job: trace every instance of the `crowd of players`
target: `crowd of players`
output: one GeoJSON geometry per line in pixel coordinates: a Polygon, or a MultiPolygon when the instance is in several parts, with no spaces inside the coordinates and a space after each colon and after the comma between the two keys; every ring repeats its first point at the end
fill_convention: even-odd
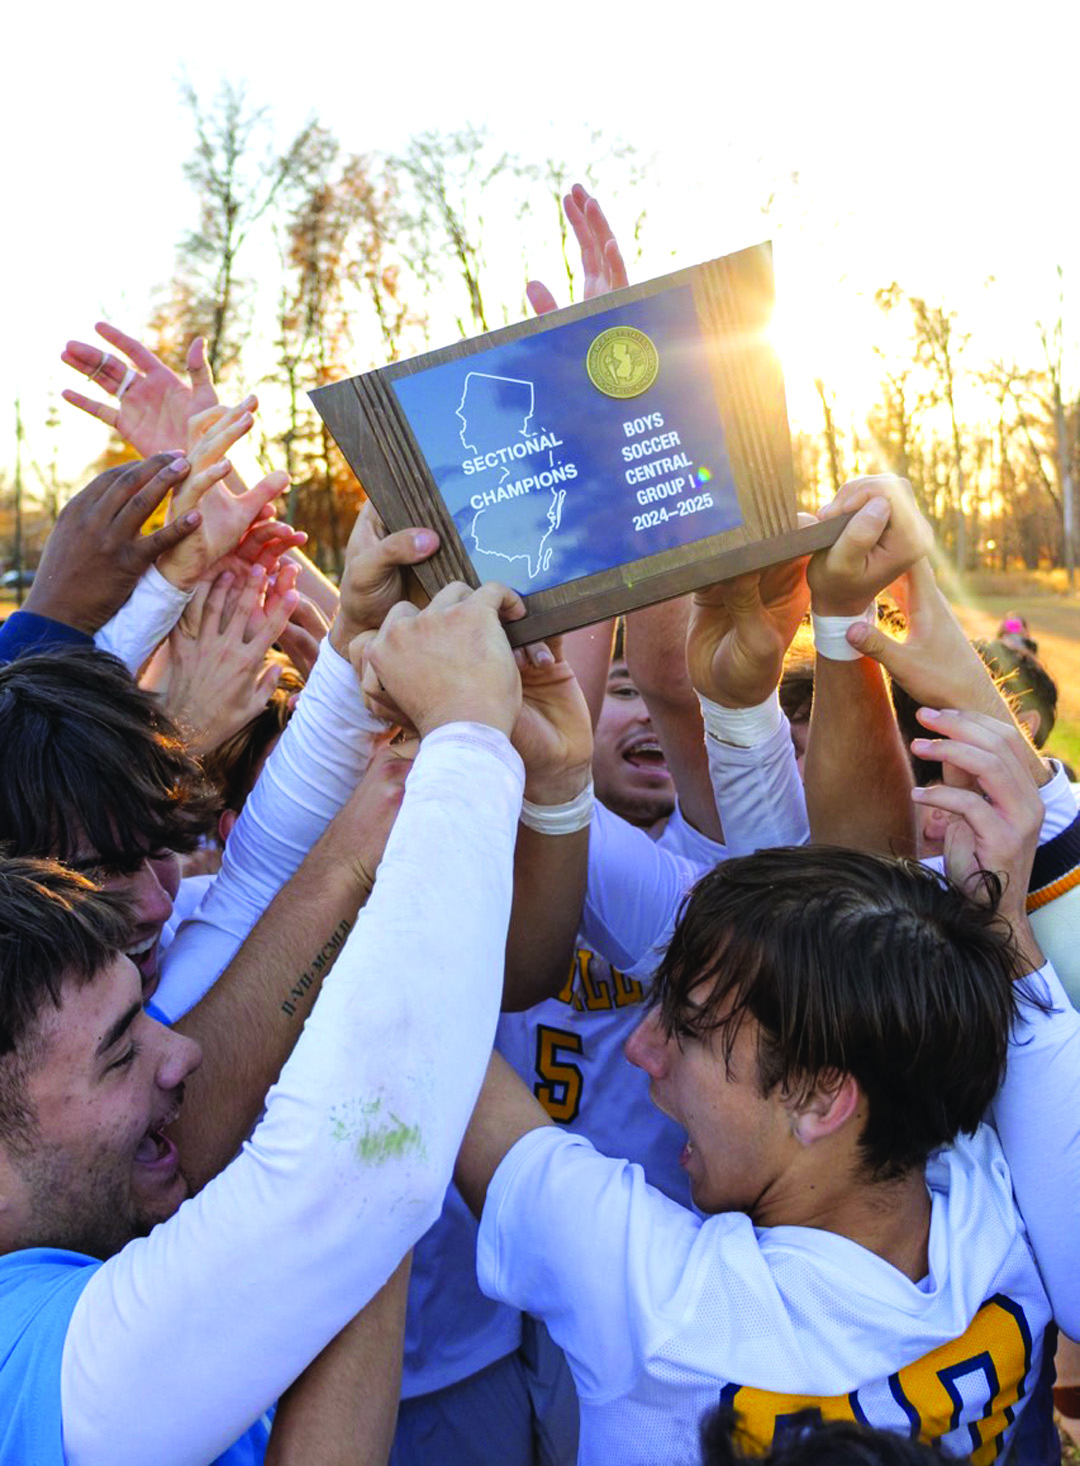
{"type": "MultiPolygon", "coordinates": [[[[142,457],[95,479],[60,515],[26,605],[0,628],[0,1456],[2,1466],[234,1466],[395,1462],[395,1466],[686,1466],[764,1456],[775,1461],[1059,1460],[1052,1394],[1056,1333],[1080,1338],[1080,1285],[1072,1240],[1080,1197],[1080,919],[1080,817],[1069,769],[1043,754],[1054,700],[1018,617],[979,656],[934,581],[932,535],[903,479],[858,478],[820,513],[848,518],[831,549],[515,653],[502,628],[525,611],[513,590],[450,585],[421,609],[407,598],[407,570],[438,548],[430,529],[390,533],[364,508],[336,588],[303,556],[304,537],[275,516],[283,474],[246,488],[225,456],[252,426],[256,400],[221,406],[197,340],[183,381],[137,341],[103,325],[104,347],[71,341],[63,357],[109,399],[64,395],[117,430],[142,457]],[[142,533],[167,498],[168,523],[142,533]]],[[[601,209],[578,188],[566,200],[592,295],[626,281],[601,209]]]]}

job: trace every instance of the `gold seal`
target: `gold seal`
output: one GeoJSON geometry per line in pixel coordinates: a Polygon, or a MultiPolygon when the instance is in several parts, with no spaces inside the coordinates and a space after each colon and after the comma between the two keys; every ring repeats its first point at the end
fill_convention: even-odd
{"type": "Polygon", "coordinates": [[[615,326],[605,330],[594,339],[587,353],[586,366],[590,380],[605,395],[620,399],[637,397],[651,387],[657,378],[660,366],[658,352],[652,340],[643,332],[630,326],[615,326]]]}

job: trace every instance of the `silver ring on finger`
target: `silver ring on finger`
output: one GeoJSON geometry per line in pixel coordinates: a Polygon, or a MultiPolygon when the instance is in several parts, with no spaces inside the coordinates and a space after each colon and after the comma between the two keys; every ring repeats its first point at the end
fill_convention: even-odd
{"type": "Polygon", "coordinates": [[[136,371],[130,366],[126,368],[121,382],[116,390],[117,399],[121,399],[136,377],[136,371]]]}
{"type": "Polygon", "coordinates": [[[104,371],[110,360],[110,354],[102,352],[101,360],[93,372],[89,374],[89,380],[92,382],[98,379],[104,371]]]}

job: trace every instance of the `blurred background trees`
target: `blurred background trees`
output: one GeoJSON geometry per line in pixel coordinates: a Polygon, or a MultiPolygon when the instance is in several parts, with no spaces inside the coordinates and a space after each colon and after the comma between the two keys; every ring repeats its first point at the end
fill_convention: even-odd
{"type": "MultiPolygon", "coordinates": [[[[281,147],[268,109],[254,104],[242,86],[227,82],[210,98],[183,87],[193,143],[184,171],[199,223],[177,238],[175,265],[146,322],[122,321],[179,370],[190,338],[202,333],[224,398],[257,390],[261,405],[254,450],[263,468],[285,467],[294,485],[286,513],[310,534],[313,554],[329,572],[337,569],[362,493],[306,396],[313,387],[524,316],[528,240],[540,237],[561,240],[564,300],[578,295],[576,248],[558,206],[561,196],[578,176],[633,222],[621,241],[630,264],[647,223],[637,198],[649,162],[622,141],[593,132],[582,137],[583,169],[565,159],[521,160],[480,127],[415,134],[396,155],[351,152],[314,117],[281,147]]],[[[799,500],[812,510],[853,474],[892,471],[908,477],[951,562],[960,570],[1064,567],[1071,572],[1078,543],[1069,508],[1080,474],[1079,365],[1068,357],[1066,280],[1059,270],[1056,318],[1034,325],[1040,349],[1031,361],[976,360],[964,322],[948,303],[922,299],[894,280],[877,291],[881,336],[875,351],[877,379],[856,404],[823,376],[814,382],[821,416],[792,435],[799,500]]],[[[20,498],[24,563],[35,565],[40,542],[66,497],[90,475],[65,483],[57,468],[56,442],[63,420],[52,405],[44,421],[23,423],[20,498]]],[[[0,496],[0,562],[11,565],[16,532],[11,481],[0,496]]],[[[90,468],[96,472],[131,455],[114,439],[90,468]]]]}

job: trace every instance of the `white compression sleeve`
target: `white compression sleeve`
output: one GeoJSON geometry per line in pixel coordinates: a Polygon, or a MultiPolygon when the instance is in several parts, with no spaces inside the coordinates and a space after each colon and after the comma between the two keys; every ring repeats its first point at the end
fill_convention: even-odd
{"type": "Polygon", "coordinates": [[[747,854],[759,849],[808,843],[810,833],[805,798],[787,718],[781,714],[781,725],[761,743],[750,747],[739,747],[723,742],[709,734],[706,739],[710,776],[729,857],[747,854]]]}
{"type": "Polygon", "coordinates": [[[389,726],[367,712],[352,665],[340,656],[326,639],[294,713],[255,786],[228,841],[222,867],[193,916],[181,927],[163,959],[161,984],[154,1004],[174,1022],[195,1004],[228,963],[278,891],[292,875],[352,793],[368,766],[375,740],[389,726]]]}
{"type": "Polygon", "coordinates": [[[138,581],[132,593],[111,619],[93,635],[95,646],[118,657],[134,676],[177,623],[193,594],[175,587],[152,565],[138,581]]]}
{"type": "Polygon", "coordinates": [[[101,1266],[78,1301],[65,1343],[61,1384],[65,1448],[69,1466],[204,1466],[237,1439],[386,1280],[401,1258],[438,1216],[460,1142],[483,1078],[497,1022],[512,889],[512,860],[524,781],[521,761],[502,735],[484,726],[460,724],[434,731],[422,745],[372,893],[268,1101],[266,1116],[238,1158],[172,1218],[101,1266]]]}
{"type": "Polygon", "coordinates": [[[1023,980],[1020,987],[1050,1001],[1054,1011],[1044,1012],[1023,1003],[1010,1040],[1005,1079],[993,1103],[990,1117],[999,1133],[1012,1176],[1013,1187],[1058,1324],[1072,1338],[1080,1337],[1080,1273],[1076,1258],[1076,1222],[1080,1212],[1080,1015],[1071,1005],[1050,963],[1023,980]]]}

